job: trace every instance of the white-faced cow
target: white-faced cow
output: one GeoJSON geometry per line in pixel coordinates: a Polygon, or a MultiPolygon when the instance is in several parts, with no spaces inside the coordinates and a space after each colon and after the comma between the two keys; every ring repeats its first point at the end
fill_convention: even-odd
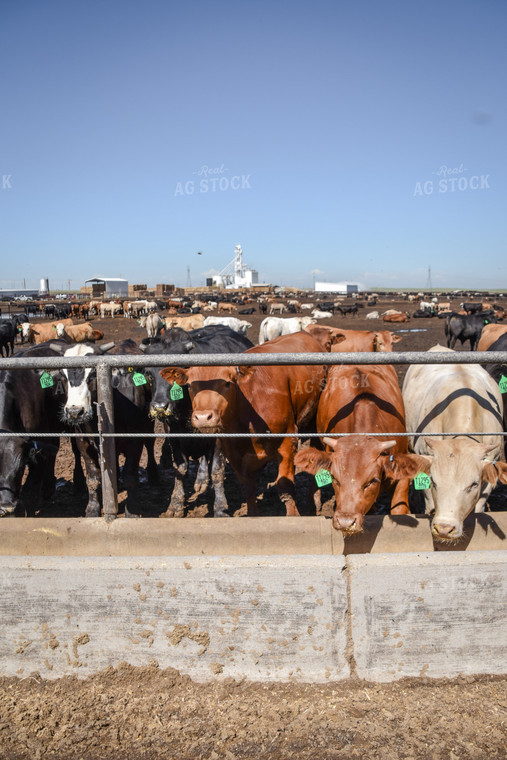
{"type": "MultiPolygon", "coordinates": [[[[459,539],[463,533],[463,521],[471,511],[483,511],[492,488],[498,482],[507,483],[507,471],[503,451],[503,402],[498,386],[485,370],[479,365],[446,364],[442,365],[412,365],[407,371],[403,385],[403,396],[405,404],[407,428],[413,435],[410,439],[410,446],[413,451],[426,457],[430,465],[431,487],[423,491],[427,513],[432,514],[432,533],[437,540],[448,541],[459,539]]],[[[429,352],[453,352],[437,344],[429,352]]]]}

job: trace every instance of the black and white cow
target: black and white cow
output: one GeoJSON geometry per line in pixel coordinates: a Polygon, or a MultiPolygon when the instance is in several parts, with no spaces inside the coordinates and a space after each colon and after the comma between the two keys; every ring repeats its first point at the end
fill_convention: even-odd
{"type": "MultiPolygon", "coordinates": [[[[101,508],[99,497],[100,476],[99,455],[96,440],[85,434],[97,432],[97,420],[96,407],[97,395],[96,372],[94,368],[65,368],[52,375],[62,378],[64,390],[64,401],[61,411],[61,418],[67,427],[83,433],[83,437],[76,438],[76,444],[85,463],[88,498],[85,516],[100,516],[101,508]]],[[[149,397],[146,391],[147,385],[134,385],[132,372],[125,368],[112,371],[115,430],[118,434],[130,432],[153,433],[153,425],[147,417],[149,397]]],[[[123,485],[126,489],[128,499],[124,515],[129,516],[140,511],[138,488],[139,484],[138,471],[143,445],[147,447],[148,457],[147,471],[150,482],[155,482],[157,472],[153,451],[153,438],[132,438],[120,436],[115,439],[116,455],[124,454],[125,462],[122,472],[123,485]]],[[[84,343],[69,347],[66,343],[63,357],[97,355],[103,353],[122,355],[137,355],[142,353],[133,340],[127,340],[117,345],[100,346],[84,343]]]]}

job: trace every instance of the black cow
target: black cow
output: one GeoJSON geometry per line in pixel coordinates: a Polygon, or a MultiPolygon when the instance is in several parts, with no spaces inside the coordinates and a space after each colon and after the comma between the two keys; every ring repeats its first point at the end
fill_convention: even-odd
{"type": "Polygon", "coordinates": [[[460,307],[464,309],[468,314],[473,314],[482,312],[482,303],[469,302],[465,302],[461,304],[460,303],[460,307]]]}
{"type": "Polygon", "coordinates": [[[336,307],[336,311],[343,316],[350,314],[357,317],[358,309],[357,303],[353,305],[341,305],[336,307]]]}
{"type": "Polygon", "coordinates": [[[10,320],[2,320],[0,323],[0,355],[4,357],[4,351],[7,358],[9,355],[9,349],[11,356],[14,352],[14,344],[17,331],[17,322],[12,319],[10,320]]]}
{"type": "Polygon", "coordinates": [[[250,307],[248,308],[242,309],[237,312],[241,315],[250,315],[256,312],[255,308],[254,307],[250,307]]]}
{"type": "Polygon", "coordinates": [[[413,318],[432,318],[436,315],[434,310],[424,309],[417,309],[412,315],[413,318]]]}
{"type": "MultiPolygon", "coordinates": [[[[165,513],[166,517],[182,517],[184,513],[184,478],[188,470],[188,459],[201,460],[194,488],[193,500],[207,488],[209,463],[211,460],[211,477],[215,492],[214,507],[214,517],[227,517],[227,503],[224,490],[224,459],[220,443],[214,439],[203,439],[194,434],[192,437],[170,438],[168,447],[163,448],[164,457],[169,449],[175,474],[174,487],[169,505],[165,513]]],[[[146,346],[143,349],[146,355],[220,353],[240,353],[253,345],[249,339],[225,326],[217,325],[186,332],[180,328],[173,328],[164,333],[160,342],[146,346]]],[[[149,417],[163,421],[165,432],[178,433],[193,432],[190,421],[192,408],[187,385],[181,388],[169,385],[160,375],[160,367],[145,367],[145,373],[151,377],[152,391],[149,417]]]]}
{"type": "Polygon", "coordinates": [[[453,313],[447,319],[445,325],[445,333],[447,340],[447,347],[454,348],[458,339],[462,345],[466,341],[470,341],[470,350],[474,351],[478,343],[483,327],[489,323],[496,323],[497,319],[491,311],[478,314],[472,314],[462,315],[453,313]]]}
{"type": "Polygon", "coordinates": [[[318,303],[316,308],[319,310],[324,311],[329,311],[333,314],[337,307],[336,307],[334,302],[328,301],[329,302],[324,302],[318,303]]]}
{"type": "MultiPolygon", "coordinates": [[[[83,437],[76,438],[76,445],[85,463],[88,492],[88,502],[85,514],[93,517],[100,516],[101,508],[98,496],[100,477],[99,455],[96,439],[87,437],[86,433],[98,432],[95,405],[97,399],[96,386],[96,373],[94,369],[71,368],[59,370],[51,374],[63,382],[64,401],[61,416],[67,426],[83,433],[83,437]]],[[[115,433],[153,433],[153,425],[147,418],[149,395],[146,384],[136,385],[131,371],[127,368],[113,370],[112,375],[115,433]]],[[[128,503],[125,509],[125,516],[130,516],[135,512],[139,512],[138,471],[143,445],[147,447],[148,457],[147,471],[150,484],[156,480],[156,464],[153,452],[154,446],[153,438],[132,438],[119,436],[115,439],[116,455],[124,454],[125,462],[122,472],[123,485],[127,492],[128,503]]],[[[111,344],[100,346],[84,343],[69,347],[66,343],[61,353],[65,356],[82,356],[109,353],[119,355],[138,355],[143,353],[133,340],[127,340],[115,346],[111,344]]],[[[143,370],[136,370],[141,376],[143,370]]]]}
{"type": "Polygon", "coordinates": [[[259,305],[259,310],[262,314],[266,314],[267,312],[268,304],[265,302],[260,302],[259,305]]]}
{"type": "MultiPolygon", "coordinates": [[[[0,370],[0,432],[26,433],[23,437],[9,438],[0,437],[0,516],[12,514],[20,505],[24,505],[26,514],[34,515],[41,500],[48,500],[52,495],[55,487],[54,466],[59,444],[59,437],[41,438],[38,433],[59,433],[63,428],[58,412],[61,401],[60,390],[55,383],[44,388],[40,372],[29,369],[0,370]],[[29,470],[25,484],[21,490],[22,479],[27,465],[29,470]]],[[[50,347],[47,342],[18,352],[16,358],[27,357],[58,356],[58,352],[50,347]]],[[[74,475],[79,478],[79,468],[74,475]]]]}

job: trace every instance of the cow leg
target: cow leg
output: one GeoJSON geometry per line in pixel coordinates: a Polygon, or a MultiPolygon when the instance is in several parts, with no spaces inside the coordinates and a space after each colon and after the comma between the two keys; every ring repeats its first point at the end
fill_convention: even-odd
{"type": "Polygon", "coordinates": [[[98,496],[101,483],[101,479],[98,450],[93,440],[85,438],[75,439],[79,451],[85,462],[86,476],[86,483],[88,491],[88,501],[85,513],[85,517],[100,517],[101,513],[101,507],[98,496]]]}
{"type": "Polygon", "coordinates": [[[165,513],[160,516],[169,518],[178,517],[184,517],[184,478],[188,470],[188,459],[181,450],[178,442],[172,438],[171,446],[173,470],[174,470],[174,485],[169,505],[165,513]]]}
{"type": "Polygon", "coordinates": [[[295,439],[289,438],[285,438],[278,450],[279,458],[280,458],[276,483],[277,490],[280,498],[286,509],[286,516],[299,516],[299,512],[296,505],[295,496],[295,482],[294,453],[296,445],[295,439]]]}
{"type": "Polygon", "coordinates": [[[214,517],[228,517],[227,511],[228,507],[224,489],[225,469],[225,459],[220,441],[216,441],[214,451],[212,463],[211,476],[215,494],[214,505],[214,517]]]}
{"type": "Polygon", "coordinates": [[[143,447],[143,443],[141,439],[130,439],[129,443],[125,446],[125,462],[122,474],[123,484],[127,492],[127,502],[125,508],[125,517],[130,517],[139,516],[140,507],[139,506],[139,478],[138,469],[143,447]]]}
{"type": "Polygon", "coordinates": [[[147,438],[144,442],[144,445],[146,448],[148,460],[146,469],[148,478],[148,482],[150,486],[156,485],[159,481],[157,464],[154,453],[155,439],[151,438],[147,438]]]}
{"type": "Polygon", "coordinates": [[[405,478],[400,480],[396,484],[391,501],[391,506],[390,511],[391,515],[410,514],[408,497],[410,480],[405,478]]]}
{"type": "Polygon", "coordinates": [[[247,478],[240,479],[240,482],[243,494],[247,504],[247,516],[258,516],[258,510],[255,478],[253,475],[247,478]]]}
{"type": "Polygon", "coordinates": [[[199,460],[199,465],[197,475],[194,484],[194,492],[188,501],[192,502],[196,500],[200,494],[205,493],[208,487],[209,482],[208,471],[208,460],[206,456],[202,456],[199,460]]]}
{"type": "Polygon", "coordinates": [[[82,466],[81,455],[75,438],[71,437],[71,446],[74,456],[73,488],[75,492],[81,492],[85,490],[86,486],[86,481],[82,466]]]}

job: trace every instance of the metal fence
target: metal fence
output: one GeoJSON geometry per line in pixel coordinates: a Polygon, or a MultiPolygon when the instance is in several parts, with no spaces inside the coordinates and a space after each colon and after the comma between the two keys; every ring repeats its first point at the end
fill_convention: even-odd
{"type": "MultiPolygon", "coordinates": [[[[507,364],[507,352],[496,351],[440,352],[361,352],[281,353],[227,354],[105,355],[34,357],[10,357],[0,359],[0,369],[21,369],[44,370],[71,368],[95,368],[97,375],[97,407],[98,433],[72,433],[63,431],[59,433],[27,433],[37,437],[94,437],[99,439],[99,452],[102,482],[103,513],[106,518],[112,519],[118,512],[116,477],[116,457],[114,439],[118,434],[122,437],[167,438],[197,435],[201,437],[216,438],[217,434],[189,433],[115,433],[113,398],[111,375],[113,369],[126,367],[139,368],[151,367],[242,366],[335,365],[384,365],[427,364],[431,365],[460,364],[507,364]]],[[[265,433],[223,433],[219,437],[246,438],[277,438],[288,437],[319,438],[323,433],[289,433],[285,434],[265,433]]],[[[0,438],[26,437],[27,432],[2,432],[0,438]]],[[[468,432],[466,435],[485,436],[492,433],[468,432]]],[[[385,436],[386,433],[365,433],[364,436],[385,436]]],[[[326,434],[326,437],[341,437],[352,434],[326,434]]],[[[464,435],[459,431],[442,434],[450,436],[464,435]]],[[[395,436],[413,436],[413,431],[395,436]]]]}

